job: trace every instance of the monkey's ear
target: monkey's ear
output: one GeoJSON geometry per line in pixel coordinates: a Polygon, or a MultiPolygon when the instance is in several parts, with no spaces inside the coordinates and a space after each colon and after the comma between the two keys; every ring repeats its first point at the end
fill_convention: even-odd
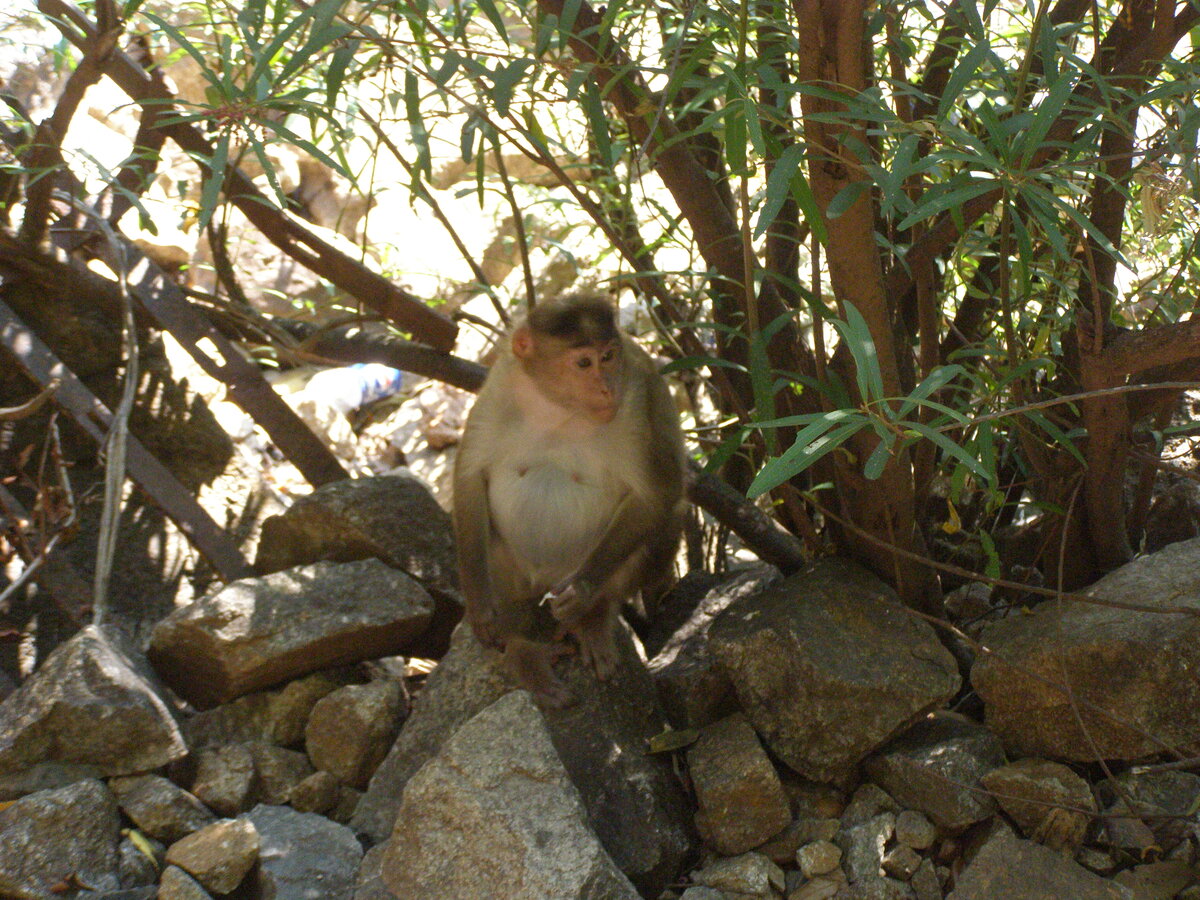
{"type": "Polygon", "coordinates": [[[512,333],[511,344],[514,355],[519,359],[525,360],[533,356],[535,349],[535,339],[531,329],[528,325],[521,325],[512,333]]]}

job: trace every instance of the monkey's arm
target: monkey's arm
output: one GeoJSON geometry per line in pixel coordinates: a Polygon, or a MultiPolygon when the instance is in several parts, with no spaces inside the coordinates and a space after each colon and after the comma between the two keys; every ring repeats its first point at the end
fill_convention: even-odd
{"type": "Polygon", "coordinates": [[[453,518],[459,566],[460,585],[466,601],[466,614],[477,639],[486,646],[499,648],[503,646],[488,566],[490,515],[488,508],[486,475],[482,470],[456,477],[454,487],[454,514],[453,518]]]}

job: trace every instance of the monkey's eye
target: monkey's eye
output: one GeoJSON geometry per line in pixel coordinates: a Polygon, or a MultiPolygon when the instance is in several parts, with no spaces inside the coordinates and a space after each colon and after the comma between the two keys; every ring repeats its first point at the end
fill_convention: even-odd
{"type": "Polygon", "coordinates": [[[587,356],[582,356],[577,359],[575,364],[578,368],[585,369],[591,366],[592,362],[591,358],[587,356]]]}
{"type": "Polygon", "coordinates": [[[616,352],[615,348],[610,348],[604,352],[601,357],[601,362],[611,362],[615,357],[616,352]]]}

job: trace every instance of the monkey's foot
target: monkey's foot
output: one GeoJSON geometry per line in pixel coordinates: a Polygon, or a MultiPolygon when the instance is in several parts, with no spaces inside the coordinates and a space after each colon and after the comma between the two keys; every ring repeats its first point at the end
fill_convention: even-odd
{"type": "Polygon", "coordinates": [[[569,706],[575,702],[575,698],[566,686],[554,673],[552,667],[555,660],[573,653],[573,648],[563,642],[543,643],[517,637],[508,640],[504,654],[504,666],[518,685],[530,691],[539,705],[547,708],[558,709],[569,706]]]}
{"type": "Polygon", "coordinates": [[[613,675],[617,668],[619,657],[616,645],[610,633],[595,633],[590,630],[575,634],[579,643],[581,660],[594,671],[599,680],[606,681],[613,675]]]}

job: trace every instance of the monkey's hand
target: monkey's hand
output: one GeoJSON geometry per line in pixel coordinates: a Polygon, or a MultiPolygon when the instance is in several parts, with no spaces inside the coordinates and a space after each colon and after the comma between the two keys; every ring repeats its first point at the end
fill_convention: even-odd
{"type": "Polygon", "coordinates": [[[574,620],[593,610],[597,601],[596,592],[590,583],[582,579],[576,579],[561,588],[553,590],[547,594],[552,614],[556,620],[561,622],[574,620]]]}
{"type": "Polygon", "coordinates": [[[492,649],[503,650],[505,641],[500,631],[495,605],[490,602],[467,602],[466,617],[477,639],[481,645],[492,649]]]}

